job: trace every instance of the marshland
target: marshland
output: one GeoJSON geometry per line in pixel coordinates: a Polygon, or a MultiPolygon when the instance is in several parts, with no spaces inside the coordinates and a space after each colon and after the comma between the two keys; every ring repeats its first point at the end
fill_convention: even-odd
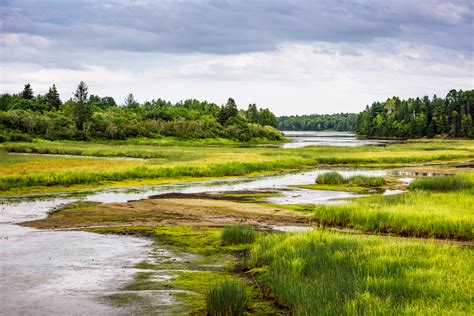
{"type": "Polygon", "coordinates": [[[474,315],[474,96],[472,30],[473,6],[468,0],[307,1],[189,0],[59,1],[0,0],[0,315],[297,315],[474,315]]]}

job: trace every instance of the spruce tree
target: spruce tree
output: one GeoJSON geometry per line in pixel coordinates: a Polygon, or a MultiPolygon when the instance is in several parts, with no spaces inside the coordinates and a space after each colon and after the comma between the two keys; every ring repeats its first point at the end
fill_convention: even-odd
{"type": "Polygon", "coordinates": [[[53,84],[53,86],[49,88],[49,90],[45,97],[47,102],[55,109],[58,110],[62,104],[62,102],[55,86],[55,84],[53,84]]]}
{"type": "Polygon", "coordinates": [[[21,94],[23,99],[30,100],[34,99],[34,96],[33,91],[30,84],[29,83],[24,85],[24,88],[21,94]]]}

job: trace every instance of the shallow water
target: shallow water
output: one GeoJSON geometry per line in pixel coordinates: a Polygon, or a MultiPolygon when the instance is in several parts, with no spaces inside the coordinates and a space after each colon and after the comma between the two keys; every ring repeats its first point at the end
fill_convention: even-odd
{"type": "Polygon", "coordinates": [[[297,148],[311,146],[359,146],[374,145],[383,146],[392,143],[399,143],[402,141],[396,140],[387,140],[365,139],[358,139],[355,134],[351,132],[323,131],[283,131],[283,133],[291,142],[280,145],[283,148],[297,148]]]}
{"type": "MultiPolygon", "coordinates": [[[[360,196],[352,193],[334,191],[312,190],[292,188],[292,185],[313,184],[318,174],[330,171],[337,171],[347,177],[357,174],[371,176],[381,176],[388,173],[384,170],[332,169],[320,169],[310,171],[266,176],[185,183],[135,188],[93,191],[80,194],[57,194],[41,197],[10,197],[0,198],[0,255],[2,259],[0,267],[0,305],[4,314],[70,314],[72,310],[76,314],[120,314],[128,311],[105,305],[99,299],[105,295],[117,290],[133,277],[135,264],[147,259],[150,252],[150,242],[141,238],[102,235],[79,231],[42,231],[11,224],[43,218],[48,212],[63,204],[76,201],[119,202],[146,198],[152,195],[175,192],[186,193],[213,193],[250,190],[255,191],[279,191],[281,196],[268,198],[268,201],[278,203],[327,204],[342,203],[336,199],[360,196]]],[[[162,292],[164,303],[168,304],[172,297],[162,292]]]]}

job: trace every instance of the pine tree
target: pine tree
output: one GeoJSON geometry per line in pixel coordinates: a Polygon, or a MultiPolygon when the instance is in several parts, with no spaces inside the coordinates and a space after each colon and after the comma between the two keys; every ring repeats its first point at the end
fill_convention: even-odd
{"type": "Polygon", "coordinates": [[[33,91],[30,84],[29,83],[24,85],[24,88],[21,94],[23,99],[30,100],[34,99],[34,96],[33,91]]]}
{"type": "Polygon", "coordinates": [[[58,110],[62,104],[62,102],[55,86],[55,84],[53,84],[53,86],[49,88],[49,90],[47,94],[45,96],[46,100],[54,109],[58,110]]]}
{"type": "Polygon", "coordinates": [[[88,88],[86,84],[82,80],[73,94],[76,102],[75,103],[73,111],[77,129],[82,131],[84,129],[84,123],[88,122],[92,115],[92,108],[88,101],[88,88]]]}

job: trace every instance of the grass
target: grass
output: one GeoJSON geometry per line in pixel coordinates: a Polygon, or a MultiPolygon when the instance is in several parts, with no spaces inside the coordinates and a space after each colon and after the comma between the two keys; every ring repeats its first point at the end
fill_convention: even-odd
{"type": "Polygon", "coordinates": [[[442,192],[457,191],[461,190],[474,189],[474,173],[465,173],[461,174],[446,176],[438,176],[422,178],[416,180],[410,183],[409,189],[416,190],[420,190],[442,192]]]}
{"type": "Polygon", "coordinates": [[[253,270],[262,287],[270,291],[277,303],[288,307],[293,315],[384,315],[413,314],[426,315],[433,314],[466,315],[472,313],[472,289],[474,261],[472,248],[465,249],[454,246],[423,242],[392,240],[384,237],[358,236],[322,231],[314,231],[309,233],[287,234],[273,234],[260,239],[253,249],[247,262],[249,268],[253,270]]]}
{"type": "Polygon", "coordinates": [[[255,231],[252,226],[243,224],[234,224],[225,227],[222,231],[221,237],[221,241],[223,245],[227,245],[246,244],[255,242],[256,235],[255,231]]]}
{"type": "Polygon", "coordinates": [[[232,144],[220,144],[214,145],[204,142],[186,142],[163,140],[129,140],[125,141],[107,142],[38,141],[30,143],[7,143],[0,145],[0,194],[11,192],[20,193],[36,191],[51,191],[93,188],[99,186],[125,185],[135,181],[167,181],[190,180],[185,178],[239,176],[313,167],[323,164],[340,165],[376,165],[380,167],[390,165],[439,161],[448,161],[474,158],[474,141],[466,140],[443,140],[421,141],[405,144],[395,144],[385,147],[366,146],[356,147],[330,147],[324,146],[290,149],[252,147],[242,148],[232,144]],[[15,152],[64,154],[75,155],[78,157],[56,157],[9,155],[4,152],[15,152]],[[143,160],[110,160],[106,157],[122,157],[143,158],[143,160]],[[98,159],[87,159],[80,156],[96,156],[98,159]]]}
{"type": "Polygon", "coordinates": [[[430,238],[453,239],[470,241],[474,240],[474,212],[472,206],[474,202],[474,195],[471,190],[444,193],[420,191],[409,192],[396,195],[366,197],[354,199],[352,203],[343,205],[294,205],[280,206],[301,211],[312,212],[314,221],[320,225],[326,227],[350,228],[378,234],[393,234],[401,236],[430,238]]]}
{"type": "Polygon", "coordinates": [[[246,291],[246,285],[241,281],[233,279],[225,279],[224,281],[218,284],[211,285],[205,294],[206,306],[208,315],[222,316],[239,315],[243,315],[248,303],[248,297],[246,291]]]}
{"type": "Polygon", "coordinates": [[[379,187],[385,185],[385,179],[382,177],[371,177],[360,175],[355,175],[348,178],[344,178],[340,173],[332,171],[334,172],[327,172],[319,175],[316,179],[316,184],[329,185],[335,185],[346,184],[355,186],[368,187],[379,187]]]}
{"type": "Polygon", "coordinates": [[[344,177],[339,173],[337,172],[325,172],[327,173],[320,174],[316,179],[316,183],[319,184],[343,184],[345,181],[344,177]]]}

